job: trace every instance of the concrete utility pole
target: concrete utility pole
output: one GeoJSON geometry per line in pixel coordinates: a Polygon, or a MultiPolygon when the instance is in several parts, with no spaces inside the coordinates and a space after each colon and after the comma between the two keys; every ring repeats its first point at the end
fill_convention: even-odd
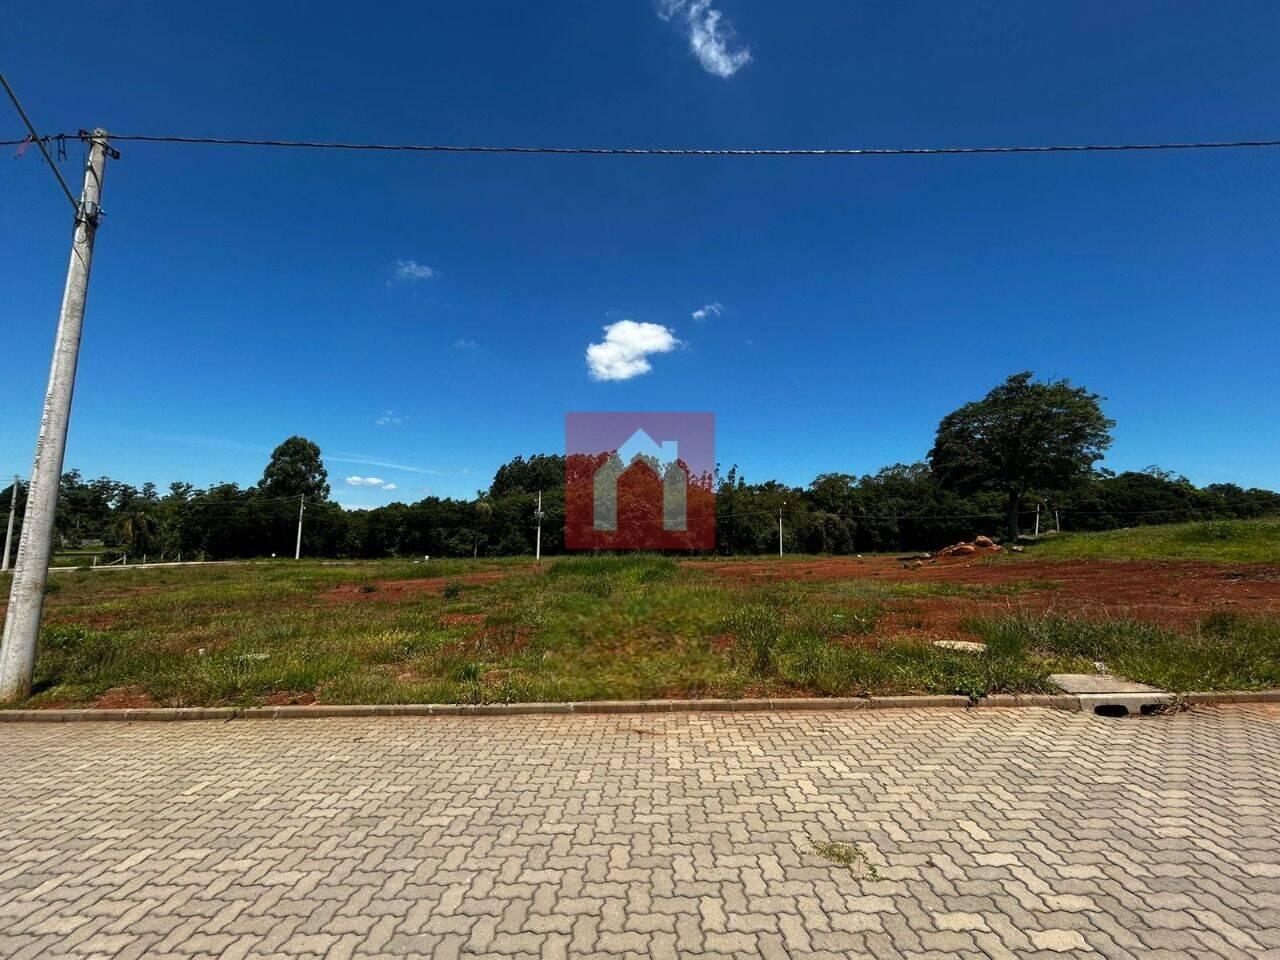
{"type": "Polygon", "coordinates": [[[98,224],[105,165],[110,148],[106,131],[99,128],[92,132],[81,197],[75,218],[72,248],[48,384],[30,480],[26,506],[0,652],[0,703],[9,703],[29,695],[54,533],[54,521],[67,436],[95,235],[98,224]]]}
{"type": "Polygon", "coordinates": [[[300,559],[302,536],[302,528],[305,499],[305,495],[300,495],[296,544],[295,549],[295,561],[300,559]]]}
{"type": "Polygon", "coordinates": [[[10,565],[11,545],[15,519],[16,504],[19,488],[20,478],[15,474],[11,495],[3,557],[0,561],[0,572],[8,571],[10,565]]]}
{"type": "Polygon", "coordinates": [[[536,560],[540,563],[541,553],[541,531],[543,514],[542,505],[542,492],[539,490],[538,497],[536,514],[537,524],[536,547],[536,560]]]}
{"type": "Polygon", "coordinates": [[[778,513],[778,553],[779,557],[783,557],[783,510],[780,506],[778,513]]]}

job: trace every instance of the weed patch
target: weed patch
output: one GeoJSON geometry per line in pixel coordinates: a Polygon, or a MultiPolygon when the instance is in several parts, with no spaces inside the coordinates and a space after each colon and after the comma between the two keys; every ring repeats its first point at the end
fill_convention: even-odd
{"type": "Polygon", "coordinates": [[[859,845],[854,843],[832,842],[815,842],[812,850],[820,856],[852,871],[869,880],[878,881],[880,876],[876,867],[859,845]]]}

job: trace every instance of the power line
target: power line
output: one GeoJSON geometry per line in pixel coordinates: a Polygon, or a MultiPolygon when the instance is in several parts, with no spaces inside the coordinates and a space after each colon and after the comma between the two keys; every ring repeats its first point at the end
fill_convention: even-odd
{"type": "Polygon", "coordinates": [[[40,150],[50,169],[56,178],[63,192],[74,209],[78,212],[80,207],[47,150],[46,143],[50,138],[46,137],[42,138],[38,133],[21,104],[16,94],[1,71],[0,81],[13,104],[29,131],[29,138],[17,143],[34,141],[40,150]]]}
{"type": "MultiPolygon", "coordinates": [[[[1206,512],[1254,507],[1273,510],[1280,506],[1280,499],[1204,505],[1177,505],[1163,508],[1139,510],[1080,510],[1069,507],[1057,507],[1063,515],[1082,516],[1134,516],[1194,512],[1206,512]]],[[[828,511],[811,507],[803,513],[810,518],[825,516],[848,520],[884,520],[891,521],[1004,519],[1007,515],[1002,512],[957,514],[852,514],[828,511]]],[[[749,516],[776,515],[775,508],[752,510],[715,516],[717,521],[749,516]]],[[[1018,511],[1020,515],[1034,515],[1035,510],[1026,509],[1018,511]]]]}
{"type": "MultiPolygon", "coordinates": [[[[1128,152],[1260,148],[1280,147],[1280,139],[1102,144],[1005,145],[934,147],[844,148],[705,148],[683,147],[582,147],[462,144],[397,144],[255,138],[133,134],[113,134],[112,141],[170,144],[262,147],[325,150],[426,153],[575,155],[584,156],[727,157],[821,157],[910,156],[1128,152]]],[[[26,140],[4,140],[0,146],[20,145],[26,140]]],[[[83,133],[55,135],[87,138],[83,133]]]]}

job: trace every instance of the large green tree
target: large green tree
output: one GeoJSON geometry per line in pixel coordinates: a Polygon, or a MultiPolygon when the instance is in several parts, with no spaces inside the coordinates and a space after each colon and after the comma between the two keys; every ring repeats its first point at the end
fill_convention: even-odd
{"type": "Polygon", "coordinates": [[[942,419],[928,460],[940,484],[963,493],[991,490],[1004,494],[1008,536],[1016,539],[1019,533],[1019,512],[1026,495],[1035,490],[1064,489],[1090,477],[1094,464],[1111,444],[1114,421],[1104,415],[1100,403],[1103,398],[1065,380],[1036,381],[1028,370],[1011,376],[980,400],[966,404],[942,419]]]}
{"type": "Polygon", "coordinates": [[[291,436],[276,447],[264,472],[259,488],[265,497],[291,497],[304,496],[311,501],[322,501],[327,499],[330,491],[326,470],[321,460],[320,449],[315,443],[300,436],[291,436]]]}

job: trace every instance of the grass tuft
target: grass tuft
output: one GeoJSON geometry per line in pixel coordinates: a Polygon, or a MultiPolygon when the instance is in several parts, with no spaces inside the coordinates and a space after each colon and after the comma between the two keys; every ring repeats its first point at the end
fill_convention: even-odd
{"type": "Polygon", "coordinates": [[[872,881],[880,881],[880,875],[875,865],[859,845],[854,843],[832,842],[814,842],[813,849],[815,853],[872,881]]]}

